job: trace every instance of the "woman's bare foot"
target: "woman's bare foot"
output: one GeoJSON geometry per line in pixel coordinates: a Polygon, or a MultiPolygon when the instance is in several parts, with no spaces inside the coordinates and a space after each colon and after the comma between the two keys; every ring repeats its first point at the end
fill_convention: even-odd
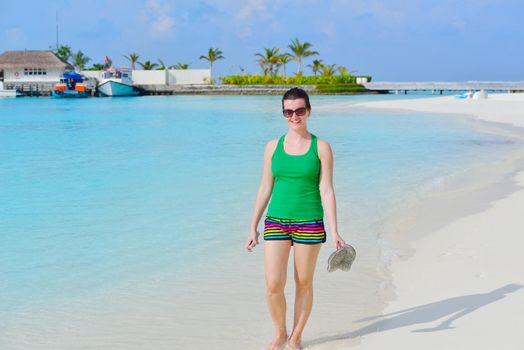
{"type": "Polygon", "coordinates": [[[298,341],[290,337],[287,341],[286,344],[286,350],[302,350],[302,347],[301,342],[299,339],[298,341]]]}
{"type": "Polygon", "coordinates": [[[268,350],[283,350],[285,345],[286,345],[287,339],[287,334],[285,334],[276,336],[275,337],[271,343],[267,345],[265,349],[268,350]]]}

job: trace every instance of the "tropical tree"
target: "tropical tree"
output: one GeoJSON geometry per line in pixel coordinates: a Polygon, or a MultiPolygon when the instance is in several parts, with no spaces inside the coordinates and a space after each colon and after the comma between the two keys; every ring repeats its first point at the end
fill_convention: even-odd
{"type": "Polygon", "coordinates": [[[91,60],[89,57],[85,56],[81,50],[80,50],[72,56],[73,61],[73,65],[76,69],[80,71],[84,69],[87,63],[91,60]]]}
{"type": "Polygon", "coordinates": [[[158,59],[158,63],[159,62],[157,70],[165,70],[166,68],[165,64],[164,63],[161,59],[158,59]]]}
{"type": "Polygon", "coordinates": [[[169,67],[171,69],[177,69],[184,70],[189,68],[190,63],[181,63],[179,62],[169,67]]]}
{"type": "Polygon", "coordinates": [[[93,64],[92,67],[91,67],[86,70],[92,71],[96,71],[105,69],[105,65],[100,63],[95,63],[97,64],[93,64]]]}
{"type": "Polygon", "coordinates": [[[273,76],[276,72],[276,68],[281,64],[279,52],[280,52],[280,48],[264,48],[264,53],[257,53],[254,55],[259,57],[258,62],[262,69],[263,69],[264,75],[269,75],[273,76]]]}
{"type": "Polygon", "coordinates": [[[280,55],[278,59],[280,64],[283,68],[283,73],[285,79],[286,76],[286,64],[293,60],[292,56],[291,56],[288,54],[282,54],[284,55],[280,55]]]}
{"type": "Polygon", "coordinates": [[[58,57],[67,62],[69,61],[69,60],[72,56],[72,50],[70,46],[66,45],[60,45],[62,46],[58,46],[54,51],[54,52],[58,57]]]}
{"type": "Polygon", "coordinates": [[[324,64],[322,66],[322,75],[325,76],[333,76],[337,69],[335,64],[330,65],[324,64]]]}
{"type": "Polygon", "coordinates": [[[315,60],[314,59],[313,64],[309,64],[308,67],[310,67],[312,70],[315,76],[319,73],[318,72],[322,69],[322,60],[315,60]]]}
{"type": "Polygon", "coordinates": [[[135,70],[135,63],[138,62],[139,56],[137,53],[131,53],[127,56],[124,55],[125,58],[128,59],[131,63],[131,69],[134,70],[135,70]]]}
{"type": "Polygon", "coordinates": [[[310,50],[312,46],[312,44],[308,42],[300,43],[299,39],[297,37],[296,39],[292,41],[292,43],[288,46],[292,52],[292,54],[297,61],[298,63],[297,70],[297,74],[301,73],[302,59],[309,56],[318,55],[318,52],[310,50]]]}
{"type": "Polygon", "coordinates": [[[219,59],[224,59],[223,52],[217,48],[213,50],[212,46],[208,51],[208,52],[207,56],[203,56],[205,55],[200,56],[200,59],[204,59],[209,61],[210,65],[210,69],[212,72],[213,64],[214,62],[219,59]]]}
{"type": "Polygon", "coordinates": [[[157,63],[153,63],[148,60],[148,61],[143,62],[145,63],[138,62],[144,71],[145,70],[151,70],[155,69],[158,65],[157,63]]]}
{"type": "Polygon", "coordinates": [[[341,76],[345,76],[349,75],[349,71],[348,71],[347,67],[343,66],[339,66],[335,69],[338,71],[341,76]]]}

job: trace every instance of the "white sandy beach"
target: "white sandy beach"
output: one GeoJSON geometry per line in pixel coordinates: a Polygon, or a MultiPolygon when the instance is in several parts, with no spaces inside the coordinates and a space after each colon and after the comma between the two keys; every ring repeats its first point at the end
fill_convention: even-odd
{"type": "MultiPolygon", "coordinates": [[[[524,322],[524,214],[524,173],[522,165],[514,161],[505,164],[506,176],[484,188],[465,191],[458,190],[443,197],[429,198],[417,212],[414,231],[409,236],[408,243],[414,252],[412,256],[394,261],[390,267],[395,296],[380,315],[373,316],[361,321],[374,321],[361,328],[355,322],[353,331],[363,336],[357,349],[381,349],[392,348],[415,349],[419,348],[432,349],[524,349],[524,334],[521,329],[524,322]],[[438,228],[420,235],[417,229],[427,231],[428,226],[438,228]],[[453,217],[454,207],[463,216],[453,217]],[[442,223],[447,214],[449,219],[442,223]]],[[[449,96],[436,98],[358,103],[352,107],[401,109],[428,112],[462,114],[471,115],[478,119],[524,127],[524,94],[492,94],[485,100],[460,100],[449,96]]],[[[326,349],[341,349],[350,347],[342,341],[322,347],[326,349]]]]}

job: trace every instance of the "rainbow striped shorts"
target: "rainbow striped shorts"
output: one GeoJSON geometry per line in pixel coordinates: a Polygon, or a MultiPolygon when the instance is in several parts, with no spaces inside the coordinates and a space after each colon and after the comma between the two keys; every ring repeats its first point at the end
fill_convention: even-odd
{"type": "Polygon", "coordinates": [[[291,240],[291,246],[295,242],[308,244],[321,243],[326,242],[326,234],[323,219],[301,220],[278,218],[270,216],[266,216],[264,223],[264,240],[291,240]]]}

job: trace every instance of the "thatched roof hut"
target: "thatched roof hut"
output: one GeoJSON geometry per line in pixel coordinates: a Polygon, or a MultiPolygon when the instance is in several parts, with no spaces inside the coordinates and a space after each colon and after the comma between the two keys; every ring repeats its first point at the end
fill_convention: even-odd
{"type": "Polygon", "coordinates": [[[0,55],[0,70],[5,69],[41,68],[46,69],[51,69],[74,70],[74,67],[70,64],[64,61],[57,56],[50,50],[25,50],[23,51],[7,51],[1,54],[0,55]]]}

